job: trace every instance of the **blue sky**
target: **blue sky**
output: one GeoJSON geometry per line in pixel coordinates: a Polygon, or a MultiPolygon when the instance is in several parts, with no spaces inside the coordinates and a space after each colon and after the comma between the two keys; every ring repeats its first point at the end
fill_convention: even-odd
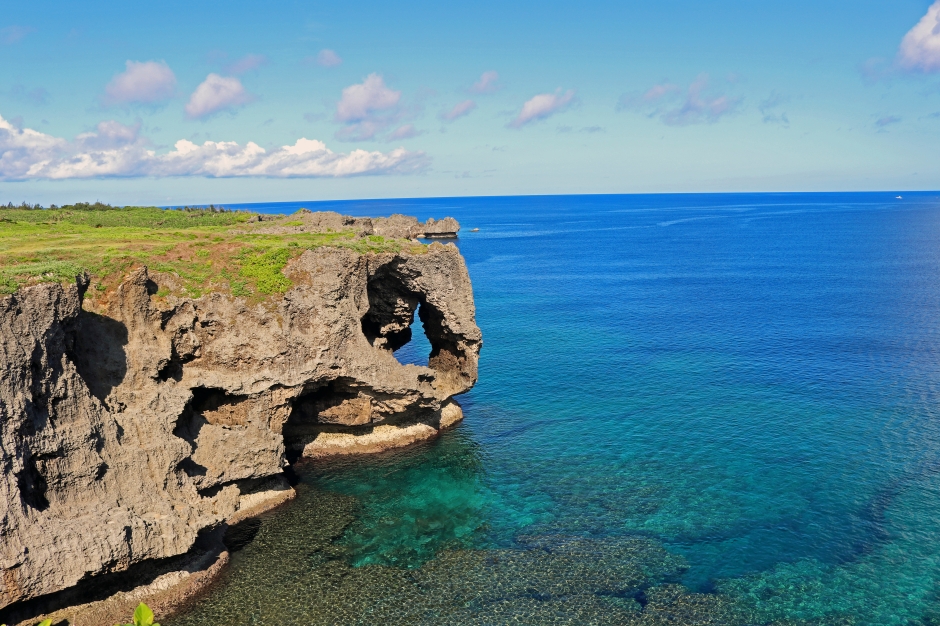
{"type": "Polygon", "coordinates": [[[613,2],[329,3],[166,2],[162,3],[7,3],[0,21],[0,200],[50,203],[80,200],[159,204],[460,195],[795,190],[940,189],[940,27],[940,4],[922,0],[786,2],[664,0],[614,3],[613,2]]]}

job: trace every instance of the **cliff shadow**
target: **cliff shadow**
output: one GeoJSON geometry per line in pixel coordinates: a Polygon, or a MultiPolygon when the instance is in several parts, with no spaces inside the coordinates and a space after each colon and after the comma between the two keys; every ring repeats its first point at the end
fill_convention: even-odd
{"type": "Polygon", "coordinates": [[[106,406],[106,399],[114,387],[122,383],[127,373],[127,358],[125,348],[128,342],[128,329],[123,323],[103,315],[82,310],[79,317],[79,323],[75,332],[74,348],[71,355],[79,374],[95,397],[106,406]]]}

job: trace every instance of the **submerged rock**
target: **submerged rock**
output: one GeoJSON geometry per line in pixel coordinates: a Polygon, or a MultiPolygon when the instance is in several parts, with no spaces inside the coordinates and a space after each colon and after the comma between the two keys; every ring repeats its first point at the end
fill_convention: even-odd
{"type": "MultiPolygon", "coordinates": [[[[282,473],[290,458],[380,451],[432,436],[463,416],[452,398],[475,384],[481,340],[468,273],[456,246],[435,244],[422,254],[358,254],[348,249],[322,248],[305,252],[284,270],[295,285],[276,302],[255,303],[214,293],[197,299],[155,298],[162,277],[142,267],[125,278],[102,314],[81,309],[87,278],[68,288],[54,283],[32,286],[0,300],[0,464],[0,572],[0,619],[35,614],[72,602],[64,590],[89,590],[108,576],[167,566],[167,561],[212,543],[212,530],[289,498],[293,492],[282,473]],[[399,364],[392,351],[408,341],[417,306],[432,349],[428,367],[399,364]]],[[[325,228],[346,224],[346,218],[313,213],[302,217],[325,228]]]]}

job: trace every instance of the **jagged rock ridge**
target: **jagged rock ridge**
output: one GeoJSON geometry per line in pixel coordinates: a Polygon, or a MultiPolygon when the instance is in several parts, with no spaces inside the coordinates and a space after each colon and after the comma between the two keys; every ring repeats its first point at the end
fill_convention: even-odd
{"type": "Polygon", "coordinates": [[[208,529],[290,490],[282,475],[289,458],[381,450],[425,438],[463,417],[452,396],[467,391],[476,381],[481,335],[475,323],[472,291],[465,264],[455,245],[432,244],[425,254],[358,254],[347,249],[323,248],[305,252],[284,270],[295,286],[277,302],[249,305],[246,300],[213,293],[198,299],[155,299],[160,278],[142,267],[125,278],[104,315],[81,309],[87,278],[70,287],[48,284],[31,287],[0,300],[0,462],[3,468],[0,483],[0,609],[146,563],[187,553],[208,529]],[[408,340],[416,308],[432,348],[428,367],[399,364],[392,351],[408,340]]]}

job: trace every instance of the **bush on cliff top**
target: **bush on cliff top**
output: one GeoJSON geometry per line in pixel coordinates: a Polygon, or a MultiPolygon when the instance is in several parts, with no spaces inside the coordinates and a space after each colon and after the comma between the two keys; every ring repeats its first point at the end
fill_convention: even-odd
{"type": "Polygon", "coordinates": [[[359,238],[351,231],[319,233],[300,232],[298,216],[270,216],[258,223],[255,214],[215,208],[162,209],[155,207],[112,207],[98,203],[46,209],[34,205],[0,206],[0,294],[14,293],[20,286],[42,282],[74,283],[75,276],[88,271],[93,283],[85,297],[104,302],[128,272],[142,265],[165,275],[158,296],[174,295],[196,297],[215,291],[260,300],[266,296],[285,292],[292,285],[282,271],[289,261],[307,250],[324,246],[345,247],[361,252],[397,252],[407,249],[418,251],[424,247],[405,240],[392,240],[374,236],[359,238]],[[283,234],[269,233],[282,226],[283,234]]]}

